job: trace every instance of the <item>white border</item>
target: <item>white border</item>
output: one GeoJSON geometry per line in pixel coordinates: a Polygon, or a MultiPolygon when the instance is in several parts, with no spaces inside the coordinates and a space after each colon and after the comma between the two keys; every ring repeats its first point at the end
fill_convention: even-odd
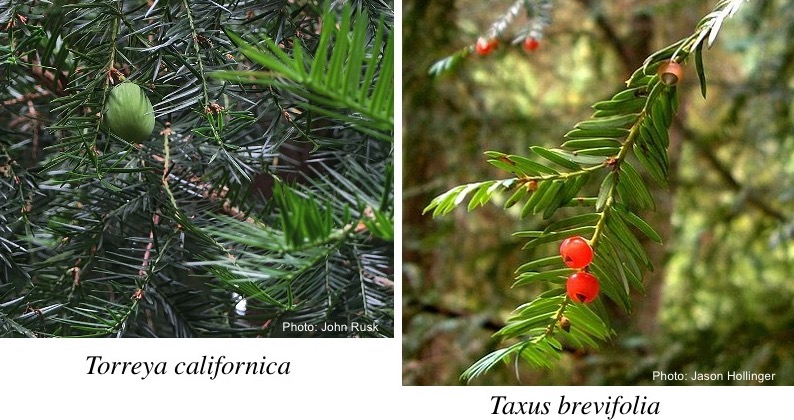
{"type": "MultiPolygon", "coordinates": [[[[38,418],[74,414],[83,419],[138,419],[142,417],[163,418],[163,414],[193,415],[200,419],[246,416],[298,419],[314,417],[355,419],[434,418],[473,419],[504,417],[527,417],[519,415],[501,416],[492,414],[494,395],[503,395],[514,401],[549,401],[552,409],[548,415],[533,415],[529,417],[609,419],[605,414],[558,415],[555,411],[561,396],[578,401],[606,401],[609,397],[642,395],[660,403],[660,414],[635,416],[641,418],[668,419],[714,418],[725,415],[731,420],[770,415],[787,416],[791,387],[402,387],[401,310],[402,243],[399,239],[395,241],[395,339],[5,339],[0,341],[0,378],[3,415],[38,418]],[[206,355],[238,361],[290,361],[291,375],[252,375],[220,376],[213,380],[206,375],[152,375],[142,380],[140,375],[89,375],[86,357],[100,354],[105,361],[164,361],[170,370],[180,361],[195,361],[206,355]]],[[[395,91],[395,237],[402,238],[402,75],[402,5],[398,0],[395,11],[396,60],[395,91]]],[[[615,419],[634,418],[630,415],[615,415],[615,419]]]]}

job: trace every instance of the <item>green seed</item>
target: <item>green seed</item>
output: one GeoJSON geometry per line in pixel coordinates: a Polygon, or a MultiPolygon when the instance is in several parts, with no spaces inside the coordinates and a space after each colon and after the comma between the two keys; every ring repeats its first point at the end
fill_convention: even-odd
{"type": "Polygon", "coordinates": [[[154,128],[155,120],[152,104],[142,89],[133,82],[123,82],[113,88],[108,96],[103,113],[103,125],[113,134],[131,143],[139,143],[149,139],[154,128]]]}

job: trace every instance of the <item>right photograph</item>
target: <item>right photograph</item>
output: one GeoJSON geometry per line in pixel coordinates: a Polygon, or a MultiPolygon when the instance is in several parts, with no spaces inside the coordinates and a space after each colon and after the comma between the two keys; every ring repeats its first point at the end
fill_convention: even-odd
{"type": "Polygon", "coordinates": [[[794,385],[794,131],[794,11],[786,1],[701,0],[691,1],[510,0],[503,1],[444,0],[403,2],[403,298],[403,385],[794,385]]]}

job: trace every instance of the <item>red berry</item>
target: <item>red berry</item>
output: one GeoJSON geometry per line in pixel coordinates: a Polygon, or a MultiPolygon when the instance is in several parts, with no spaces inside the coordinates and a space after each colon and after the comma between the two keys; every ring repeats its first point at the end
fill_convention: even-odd
{"type": "Polygon", "coordinates": [[[683,70],[682,66],[678,63],[674,61],[669,61],[662,64],[659,68],[658,73],[662,81],[665,85],[672,86],[676,85],[683,77],[683,70]]]}
{"type": "Polygon", "coordinates": [[[597,297],[599,290],[599,283],[595,276],[586,272],[577,272],[568,277],[566,284],[567,293],[571,300],[577,303],[588,303],[593,301],[597,297]]]}
{"type": "Polygon", "coordinates": [[[524,41],[523,46],[524,50],[528,52],[536,51],[539,46],[540,45],[538,40],[534,38],[530,37],[526,37],[524,41]]]}
{"type": "Polygon", "coordinates": [[[593,250],[589,243],[583,237],[578,236],[565,239],[560,246],[560,253],[565,263],[568,267],[578,269],[583,268],[590,264],[593,258],[593,250]]]}
{"type": "Polygon", "coordinates": [[[475,47],[475,51],[478,55],[482,56],[486,56],[492,52],[497,48],[498,44],[498,40],[494,39],[487,39],[481,36],[477,41],[475,47]]]}

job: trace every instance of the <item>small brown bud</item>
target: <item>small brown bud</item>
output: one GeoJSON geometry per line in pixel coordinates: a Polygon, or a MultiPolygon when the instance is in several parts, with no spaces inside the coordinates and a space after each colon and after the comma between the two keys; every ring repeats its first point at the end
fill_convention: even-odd
{"type": "Polygon", "coordinates": [[[563,316],[559,321],[559,325],[561,329],[562,329],[566,332],[570,332],[571,324],[571,322],[567,317],[563,316]]]}
{"type": "Polygon", "coordinates": [[[658,73],[660,77],[662,82],[666,85],[670,86],[674,86],[679,83],[683,76],[683,70],[682,66],[678,63],[674,61],[670,61],[662,64],[659,68],[658,73]]]}

